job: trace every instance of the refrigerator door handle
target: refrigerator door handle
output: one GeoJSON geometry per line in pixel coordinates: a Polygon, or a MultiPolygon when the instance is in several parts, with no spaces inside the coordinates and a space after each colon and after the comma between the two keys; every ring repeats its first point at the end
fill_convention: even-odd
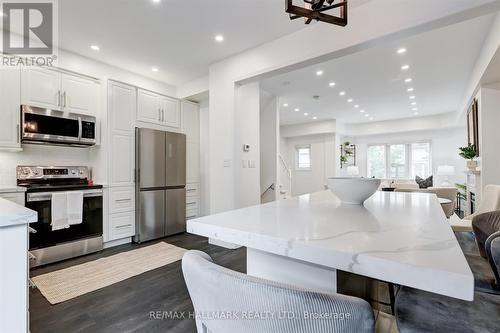
{"type": "Polygon", "coordinates": [[[172,145],[170,142],[168,145],[168,157],[171,158],[172,158],[172,145]]]}

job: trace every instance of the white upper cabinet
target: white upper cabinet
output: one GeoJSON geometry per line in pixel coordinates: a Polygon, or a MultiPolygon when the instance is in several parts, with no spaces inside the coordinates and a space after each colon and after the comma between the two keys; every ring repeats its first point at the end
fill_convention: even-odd
{"type": "Polygon", "coordinates": [[[179,101],[173,98],[166,97],[156,93],[138,88],[137,107],[137,120],[167,127],[179,129],[181,124],[179,101]]]}
{"type": "Polygon", "coordinates": [[[138,89],[137,108],[137,117],[139,121],[142,121],[157,124],[162,124],[163,120],[160,103],[161,98],[158,94],[142,89],[138,89]]]}
{"type": "Polygon", "coordinates": [[[20,140],[20,106],[21,102],[20,91],[20,78],[21,74],[19,69],[6,69],[0,70],[0,148],[17,149],[21,149],[20,140]]]}
{"type": "Polygon", "coordinates": [[[21,100],[23,104],[39,107],[65,111],[82,114],[95,116],[97,112],[99,97],[99,83],[95,80],[81,76],[46,68],[38,67],[22,68],[21,83],[21,100]]]}
{"type": "Polygon", "coordinates": [[[21,87],[21,94],[22,104],[58,110],[61,108],[61,74],[55,70],[39,67],[22,68],[21,87]]]}
{"type": "Polygon", "coordinates": [[[163,118],[162,118],[165,125],[171,127],[176,128],[180,128],[181,124],[181,118],[179,102],[178,100],[166,97],[163,97],[162,102],[162,106],[161,111],[163,118]]]}
{"type": "Polygon", "coordinates": [[[98,85],[95,80],[63,73],[61,76],[61,89],[62,97],[61,95],[62,110],[68,111],[70,112],[95,116],[99,98],[98,97],[99,92],[98,85]]]}
{"type": "Polygon", "coordinates": [[[116,131],[129,132],[133,130],[135,121],[136,92],[136,88],[131,86],[115,82],[110,82],[108,88],[109,100],[109,125],[111,131],[116,131]]]}

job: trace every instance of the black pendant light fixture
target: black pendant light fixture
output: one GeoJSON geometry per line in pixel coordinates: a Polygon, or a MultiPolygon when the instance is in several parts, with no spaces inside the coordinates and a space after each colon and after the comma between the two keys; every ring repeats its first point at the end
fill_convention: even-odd
{"type": "Polygon", "coordinates": [[[305,18],[305,24],[310,24],[312,20],[320,21],[336,25],[343,26],[347,26],[347,0],[299,0],[303,2],[303,6],[294,5],[294,0],[286,0],[286,12],[290,14],[290,19],[293,20],[299,18],[305,18]],[[333,10],[338,10],[338,15],[331,14],[333,10]],[[326,13],[330,11],[330,15],[326,13]]]}

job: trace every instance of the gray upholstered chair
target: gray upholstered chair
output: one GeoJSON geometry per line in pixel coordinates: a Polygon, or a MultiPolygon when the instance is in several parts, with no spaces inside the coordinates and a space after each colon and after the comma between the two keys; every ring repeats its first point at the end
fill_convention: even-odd
{"type": "Polygon", "coordinates": [[[212,332],[217,333],[271,333],[275,332],[300,333],[353,332],[351,333],[374,332],[374,317],[372,309],[366,301],[353,297],[337,294],[331,294],[307,290],[252,277],[214,264],[208,255],[199,251],[187,251],[182,260],[182,268],[184,276],[197,316],[196,322],[198,333],[212,332]],[[330,316],[328,319],[308,318],[306,314],[330,316]],[[217,320],[216,316],[226,314],[227,318],[217,320]],[[260,314],[260,319],[254,316],[260,314]]]}

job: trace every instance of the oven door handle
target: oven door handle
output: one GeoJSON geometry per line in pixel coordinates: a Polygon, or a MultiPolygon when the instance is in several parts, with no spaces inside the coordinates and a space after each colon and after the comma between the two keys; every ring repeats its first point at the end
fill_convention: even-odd
{"type": "MultiPolygon", "coordinates": [[[[41,192],[39,193],[27,193],[27,196],[26,201],[29,202],[42,201],[46,201],[51,200],[53,192],[41,192]]],[[[98,189],[94,190],[83,190],[83,196],[84,198],[93,197],[102,197],[103,195],[102,189],[98,189]]]]}

